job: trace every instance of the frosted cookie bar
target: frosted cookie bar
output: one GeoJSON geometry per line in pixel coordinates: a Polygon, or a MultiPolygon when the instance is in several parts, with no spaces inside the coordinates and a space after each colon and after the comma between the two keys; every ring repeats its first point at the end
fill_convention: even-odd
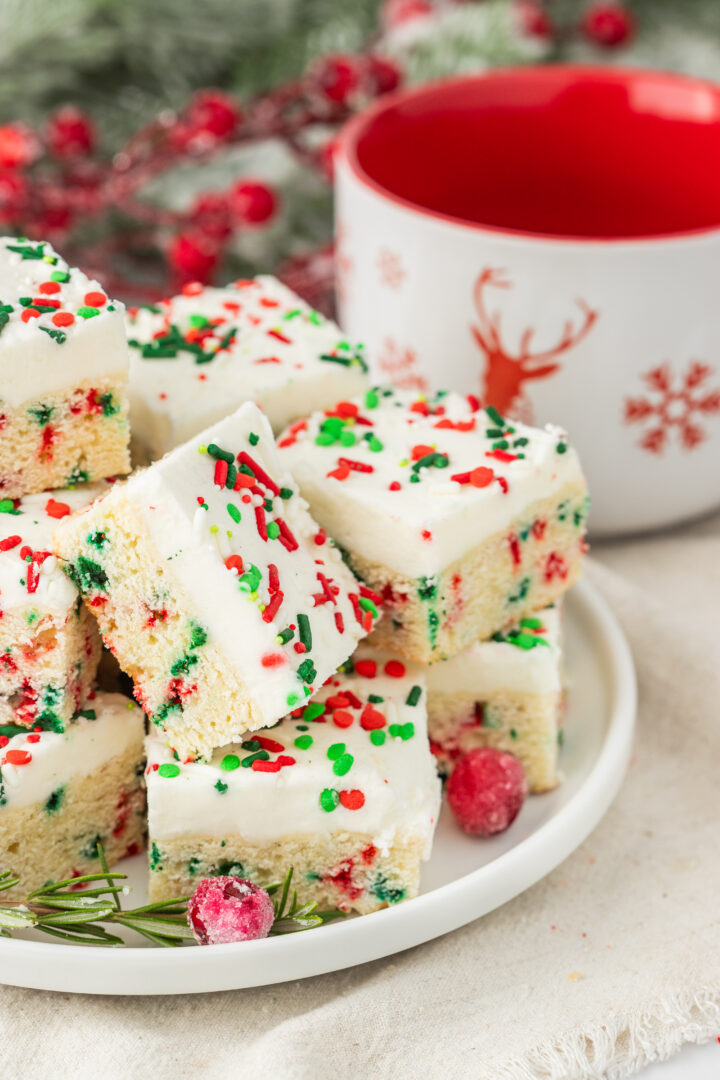
{"type": "Polygon", "coordinates": [[[53,534],[59,523],[109,488],[106,481],[91,485],[0,500],[0,724],[10,723],[61,731],[84,702],[93,683],[100,656],[101,643],[95,620],[83,606],[77,588],[68,580],[51,551],[53,534]]]}
{"type": "Polygon", "coordinates": [[[123,305],[110,299],[99,284],[65,262],[48,243],[4,237],[0,239],[0,496],[13,497],[128,472],[129,466],[129,434],[126,393],[128,362],[123,305]]]}
{"type": "Polygon", "coordinates": [[[562,736],[563,693],[561,667],[561,620],[559,607],[551,607],[521,621],[509,630],[497,633],[491,640],[474,644],[462,653],[446,661],[431,665],[427,670],[428,696],[428,729],[432,747],[443,775],[449,775],[457,759],[473,748],[488,746],[514,754],[523,764],[531,792],[543,792],[558,784],[558,751],[562,736]]]}
{"type": "Polygon", "coordinates": [[[237,281],[222,289],[190,283],[181,294],[155,304],[128,311],[128,335],[131,347],[130,392],[134,448],[139,462],[154,459],[226,416],[245,401],[254,401],[264,410],[276,432],[293,420],[332,403],[337,397],[361,393],[367,385],[362,347],[351,346],[334,323],[319,314],[273,276],[237,281]]]}
{"type": "Polygon", "coordinates": [[[56,549],[99,623],[104,640],[135,684],[135,696],[181,757],[208,752],[250,730],[270,725],[292,708],[305,702],[353,651],[358,640],[371,630],[378,613],[374,595],[359,585],[319,526],[312,520],[289,472],[279,460],[269,422],[256,406],[248,403],[231,416],[120,485],[55,533],[56,549]]]}
{"type": "Polygon", "coordinates": [[[97,841],[101,840],[110,865],[142,849],[144,832],[143,736],[145,722],[140,708],[122,696],[99,693],[66,732],[0,728],[0,866],[21,878],[15,891],[24,894],[49,882],[98,871],[97,841]]]}
{"type": "Polygon", "coordinates": [[[316,519],[346,552],[349,565],[383,600],[386,614],[372,642],[424,663],[449,657],[554,601],[573,583],[580,570],[587,510],[586,486],[577,455],[558,428],[537,429],[504,419],[493,408],[481,409],[475,399],[441,391],[431,398],[394,389],[372,389],[364,395],[292,425],[277,443],[316,519]]]}
{"type": "Polygon", "coordinates": [[[366,657],[348,665],[350,673],[335,676],[311,701],[269,730],[253,733],[244,742],[222,748],[205,761],[179,762],[156,735],[147,739],[151,899],[160,899],[192,892],[200,878],[220,874],[238,875],[266,885],[284,879],[290,867],[294,869],[293,883],[303,901],[365,913],[417,894],[421,861],[428,858],[440,804],[440,785],[427,741],[425,695],[422,677],[397,660],[366,657]]]}

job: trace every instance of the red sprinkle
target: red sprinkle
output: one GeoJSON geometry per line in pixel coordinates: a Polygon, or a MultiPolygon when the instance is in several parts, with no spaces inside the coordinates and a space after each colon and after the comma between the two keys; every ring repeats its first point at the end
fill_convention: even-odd
{"type": "Polygon", "coordinates": [[[275,482],[247,452],[242,451],[236,456],[239,462],[248,466],[254,474],[257,480],[268,488],[276,497],[280,493],[280,489],[275,482]]]}
{"type": "Polygon", "coordinates": [[[284,599],[283,591],[279,590],[273,594],[273,595],[262,613],[263,622],[270,623],[278,611],[284,599]]]}
{"type": "Polygon", "coordinates": [[[343,709],[335,709],[333,713],[333,721],[336,726],[340,728],[347,728],[352,725],[354,717],[351,713],[343,709]]]}
{"type": "Polygon", "coordinates": [[[376,661],[369,659],[360,659],[355,662],[355,669],[356,673],[363,677],[371,678],[375,678],[377,673],[377,665],[376,661]]]}
{"type": "Polygon", "coordinates": [[[218,487],[223,488],[227,479],[228,471],[228,463],[222,459],[218,459],[215,464],[214,477],[214,482],[218,487]]]}
{"type": "Polygon", "coordinates": [[[10,764],[20,766],[28,764],[32,760],[32,756],[28,751],[20,749],[13,749],[6,752],[4,761],[10,764]]]}
{"type": "Polygon", "coordinates": [[[386,719],[384,715],[372,706],[371,703],[366,704],[361,713],[360,722],[362,728],[367,731],[378,729],[386,726],[386,719]]]}
{"type": "Polygon", "coordinates": [[[105,305],[107,301],[107,297],[104,293],[97,291],[92,291],[85,294],[84,301],[86,305],[94,307],[101,307],[105,305]]]}
{"type": "Polygon", "coordinates": [[[45,295],[53,295],[59,292],[61,288],[60,284],[54,281],[42,282],[38,287],[38,293],[45,295]]]}
{"type": "Polygon", "coordinates": [[[255,510],[256,525],[258,533],[263,540],[267,542],[268,540],[268,536],[266,522],[265,511],[263,507],[257,506],[255,510]]]}
{"type": "Polygon", "coordinates": [[[515,534],[510,534],[508,537],[508,542],[513,562],[515,566],[519,566],[521,562],[521,555],[520,546],[518,538],[515,534]]]}
{"type": "Polygon", "coordinates": [[[368,474],[375,472],[372,465],[344,457],[340,457],[338,460],[338,466],[345,466],[350,470],[368,474]]]}
{"type": "Polygon", "coordinates": [[[244,565],[242,558],[239,554],[234,554],[226,557],[225,564],[226,568],[230,570],[236,569],[238,574],[239,575],[243,573],[244,565]]]}
{"type": "Polygon", "coordinates": [[[21,317],[22,321],[27,323],[33,318],[39,318],[42,313],[31,307],[28,307],[23,310],[21,317]]]}
{"type": "Polygon", "coordinates": [[[47,502],[45,507],[45,511],[47,515],[53,518],[59,519],[70,514],[71,510],[69,505],[59,501],[55,501],[51,496],[47,502]]]}
{"type": "Polygon", "coordinates": [[[406,673],[406,668],[404,664],[397,660],[389,660],[385,665],[384,670],[387,675],[394,678],[402,678],[406,673]]]}
{"type": "Polygon", "coordinates": [[[15,547],[20,543],[22,538],[18,535],[12,535],[0,541],[0,551],[8,551],[15,547]]]}
{"type": "Polygon", "coordinates": [[[322,528],[314,535],[314,541],[316,545],[320,546],[325,544],[327,537],[325,532],[322,528]]]}
{"type": "Polygon", "coordinates": [[[335,469],[330,471],[326,474],[327,478],[334,478],[340,481],[346,480],[350,474],[350,470],[348,466],[339,466],[335,469]]]}
{"type": "Polygon", "coordinates": [[[56,326],[61,327],[69,326],[73,324],[75,320],[75,316],[69,312],[60,311],[53,314],[51,318],[52,323],[56,326]]]}
{"type": "Polygon", "coordinates": [[[489,485],[496,476],[491,468],[481,466],[472,470],[470,474],[470,483],[477,488],[483,488],[489,485]]]}
{"type": "Polygon", "coordinates": [[[390,483],[389,488],[390,491],[397,491],[401,490],[401,485],[399,481],[394,481],[390,483]]]}
{"type": "Polygon", "coordinates": [[[421,531],[421,536],[424,540],[428,541],[432,540],[432,534],[430,530],[425,529],[421,531]]]}
{"type": "Polygon", "coordinates": [[[276,762],[282,766],[291,766],[296,764],[296,759],[288,755],[280,754],[276,760],[276,762]]]}
{"type": "Polygon", "coordinates": [[[255,734],[251,734],[253,739],[260,744],[261,748],[273,753],[279,753],[285,750],[285,746],[278,741],[267,737],[255,734]]]}
{"type": "Polygon", "coordinates": [[[284,653],[278,653],[265,653],[261,659],[261,665],[265,668],[273,668],[281,666],[287,662],[287,658],[284,653]]]}
{"type": "Polygon", "coordinates": [[[362,808],[365,802],[365,795],[360,789],[350,789],[348,790],[343,790],[339,792],[339,799],[342,806],[349,810],[358,810],[362,808]]]}
{"type": "Polygon", "coordinates": [[[252,762],[251,767],[254,771],[258,771],[275,773],[281,771],[282,765],[277,761],[267,761],[258,759],[252,762]]]}
{"type": "Polygon", "coordinates": [[[277,592],[279,588],[279,576],[277,566],[271,563],[268,566],[268,586],[271,593],[277,592]]]}
{"type": "Polygon", "coordinates": [[[341,612],[338,611],[334,613],[334,618],[337,630],[340,634],[344,634],[344,621],[343,616],[341,612]]]}

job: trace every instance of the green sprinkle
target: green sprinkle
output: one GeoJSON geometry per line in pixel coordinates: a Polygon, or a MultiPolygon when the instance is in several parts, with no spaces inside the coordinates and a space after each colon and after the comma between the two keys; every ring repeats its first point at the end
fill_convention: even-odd
{"type": "Polygon", "coordinates": [[[260,742],[256,739],[252,738],[242,742],[242,748],[246,750],[252,751],[256,751],[262,748],[260,742]]]}
{"type": "Polygon", "coordinates": [[[339,805],[339,793],[334,789],[330,788],[326,788],[321,793],[319,798],[321,808],[326,812],[332,812],[339,805]]]}
{"type": "Polygon", "coordinates": [[[290,499],[293,495],[293,490],[290,488],[282,487],[279,493],[280,497],[285,500],[290,499]]]}
{"type": "Polygon", "coordinates": [[[69,272],[65,271],[53,271],[50,275],[50,280],[55,282],[64,283],[70,281],[70,276],[69,272]]]}
{"type": "Polygon", "coordinates": [[[416,706],[421,698],[422,690],[419,685],[414,685],[409,692],[405,703],[410,706],[416,706]]]}
{"type": "Polygon", "coordinates": [[[371,389],[366,392],[364,402],[366,408],[371,409],[377,408],[379,404],[379,397],[376,391],[371,389]]]}
{"type": "Polygon", "coordinates": [[[283,630],[277,635],[275,640],[277,644],[285,644],[289,641],[294,637],[294,631],[288,627],[283,630]]]}
{"type": "Polygon", "coordinates": [[[226,793],[228,789],[228,784],[219,779],[218,778],[214,786],[217,791],[222,794],[226,793]]]}
{"type": "Polygon", "coordinates": [[[376,746],[383,746],[386,740],[386,733],[384,730],[376,729],[369,733],[372,744],[376,746]]]}
{"type": "Polygon", "coordinates": [[[65,787],[61,786],[53,791],[47,799],[44,806],[45,811],[49,814],[52,814],[58,811],[64,802],[65,792],[65,787]]]}
{"type": "Polygon", "coordinates": [[[379,618],[379,613],[377,607],[372,600],[366,597],[362,596],[359,599],[359,605],[363,610],[370,611],[374,618],[379,618]]]}
{"type": "Polygon", "coordinates": [[[95,720],[97,717],[97,712],[93,709],[80,709],[75,715],[90,720],[95,720]]]}
{"type": "Polygon", "coordinates": [[[213,442],[207,446],[207,453],[216,460],[223,460],[229,464],[234,463],[234,455],[228,451],[224,450],[215,444],[213,442]]]}
{"type": "Polygon", "coordinates": [[[180,767],[174,763],[165,763],[159,766],[158,773],[159,775],[165,778],[174,778],[180,774],[180,767]]]}
{"type": "Polygon", "coordinates": [[[255,753],[248,755],[242,759],[241,765],[246,768],[251,767],[254,761],[265,760],[269,760],[270,755],[267,750],[261,749],[255,753]]]}
{"type": "Polygon", "coordinates": [[[340,434],[339,442],[346,447],[354,446],[357,440],[354,432],[348,429],[344,429],[340,434]]]}
{"type": "Polygon", "coordinates": [[[270,539],[277,539],[280,535],[280,528],[277,522],[272,521],[267,524],[267,534],[270,539]]]}
{"type": "Polygon", "coordinates": [[[236,523],[240,523],[241,519],[241,512],[234,503],[228,503],[226,508],[228,513],[232,519],[236,523]]]}
{"type": "Polygon", "coordinates": [[[518,734],[515,728],[510,728],[509,733],[511,738],[513,739],[517,739],[518,735],[518,734]]]}
{"type": "Polygon", "coordinates": [[[541,629],[543,626],[543,621],[539,618],[534,617],[532,618],[525,618],[520,621],[520,625],[527,628],[532,629],[541,629]]]}
{"type": "Polygon", "coordinates": [[[225,771],[235,771],[240,765],[240,758],[235,754],[230,753],[224,756],[220,764],[221,769],[225,771]]]}
{"type": "Polygon", "coordinates": [[[298,673],[305,683],[312,683],[317,674],[313,662],[309,658],[302,661],[297,670],[298,673]]]}
{"type": "Polygon", "coordinates": [[[306,651],[312,650],[312,635],[309,618],[305,613],[299,613],[297,617],[299,640],[305,647],[306,651]]]}
{"type": "Polygon", "coordinates": [[[88,319],[96,316],[100,314],[100,310],[97,308],[89,306],[82,306],[77,309],[77,315],[85,319],[88,319]]]}
{"type": "Polygon", "coordinates": [[[259,436],[255,433],[251,432],[248,437],[249,439],[250,445],[254,447],[258,444],[259,440],[259,436]]]}
{"type": "Polygon", "coordinates": [[[368,694],[368,701],[373,704],[383,703],[385,699],[381,696],[376,694],[368,694]]]}
{"type": "Polygon", "coordinates": [[[288,707],[292,708],[296,706],[299,702],[301,700],[300,695],[295,692],[290,692],[286,697],[286,703],[288,707]]]}
{"type": "Polygon", "coordinates": [[[332,769],[334,774],[338,776],[344,776],[349,772],[353,765],[354,761],[354,757],[350,753],[345,753],[340,757],[334,761],[332,769]]]}
{"type": "Polygon", "coordinates": [[[366,438],[369,450],[373,452],[380,452],[384,449],[384,445],[375,435],[371,434],[366,438]]]}
{"type": "Polygon", "coordinates": [[[485,408],[486,413],[495,425],[501,428],[505,428],[505,420],[498,410],[491,405],[490,405],[485,408]]]}
{"type": "Polygon", "coordinates": [[[327,758],[332,761],[339,759],[346,751],[346,744],[342,742],[331,744],[326,753],[327,758]]]}
{"type": "Polygon", "coordinates": [[[228,464],[228,469],[225,484],[225,488],[229,490],[233,490],[237,476],[237,468],[233,463],[228,464]]]}
{"type": "Polygon", "coordinates": [[[298,749],[305,750],[309,749],[313,743],[313,737],[308,734],[297,737],[294,741],[294,744],[298,749]]]}
{"type": "Polygon", "coordinates": [[[560,454],[565,454],[568,448],[568,444],[564,442],[559,442],[556,446],[556,452],[560,454]]]}
{"type": "Polygon", "coordinates": [[[325,705],[322,703],[311,703],[306,706],[303,711],[303,720],[310,722],[315,720],[325,712],[325,705]]]}
{"type": "Polygon", "coordinates": [[[13,499],[5,498],[0,500],[0,513],[19,514],[21,511],[16,511],[13,499]]]}

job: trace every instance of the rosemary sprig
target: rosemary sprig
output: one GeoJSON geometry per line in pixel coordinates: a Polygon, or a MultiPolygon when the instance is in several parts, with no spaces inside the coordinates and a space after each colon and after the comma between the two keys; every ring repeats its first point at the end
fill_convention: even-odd
{"type": "MultiPolygon", "coordinates": [[[[106,925],[126,927],[158,947],[174,947],[195,939],[187,920],[188,897],[178,897],[129,909],[122,908],[121,895],[129,889],[116,884],[126,879],[125,873],[110,873],[102,844],[98,840],[97,849],[102,871],[48,884],[30,893],[22,901],[0,901],[0,936],[12,936],[13,931],[34,929],[67,942],[99,946],[116,947],[127,944],[122,938],[108,930],[106,925]],[[91,886],[78,893],[80,885],[91,886]]],[[[273,903],[275,918],[270,934],[278,935],[314,928],[344,915],[339,911],[318,911],[316,902],[299,906],[296,889],[290,894],[293,872],[291,867],[284,882],[271,885],[265,890],[272,895],[281,894],[273,903]]],[[[19,884],[20,879],[9,872],[0,873],[0,893],[19,884]]]]}

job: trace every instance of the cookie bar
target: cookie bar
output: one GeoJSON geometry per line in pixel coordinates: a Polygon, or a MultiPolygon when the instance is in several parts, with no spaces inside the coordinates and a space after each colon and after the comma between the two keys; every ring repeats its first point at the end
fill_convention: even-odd
{"type": "Polygon", "coordinates": [[[346,674],[338,674],[308,703],[271,729],[251,734],[243,743],[222,748],[205,761],[179,762],[155,734],[147,739],[150,858],[150,897],[160,899],[192,892],[200,878],[220,874],[238,875],[263,885],[283,880],[292,866],[293,885],[304,902],[317,901],[322,908],[333,907],[365,913],[418,894],[420,863],[428,858],[440,804],[440,784],[429,749],[426,728],[426,695],[421,675],[396,659],[375,659],[361,652],[346,674]]]}
{"type": "Polygon", "coordinates": [[[145,798],[143,778],[144,719],[140,708],[123,696],[98,693],[90,704],[65,732],[0,728],[0,865],[20,878],[20,885],[2,895],[12,897],[14,892],[26,894],[48,882],[99,871],[96,842],[101,840],[110,866],[127,855],[138,853],[143,848],[145,798]]]}
{"type": "Polygon", "coordinates": [[[48,243],[4,237],[0,239],[0,497],[11,497],[122,474],[129,470],[129,433],[126,391],[128,360],[123,304],[109,299],[99,284],[65,262],[48,243]]]}
{"type": "Polygon", "coordinates": [[[151,461],[211,425],[247,401],[259,403],[276,432],[299,417],[331,404],[339,397],[361,393],[367,384],[362,348],[349,345],[335,324],[315,311],[274,277],[265,276],[235,282],[222,289],[190,284],[176,297],[128,311],[128,334],[131,347],[130,392],[134,449],[139,462],[151,461]]]}
{"type": "Polygon", "coordinates": [[[95,620],[83,606],[77,588],[68,580],[51,551],[51,537],[60,522],[109,488],[103,480],[97,484],[0,500],[0,724],[15,724],[62,731],[85,700],[92,685],[100,657],[101,643],[95,620]]]}
{"type": "Polygon", "coordinates": [[[431,744],[443,775],[449,775],[457,759],[473,748],[490,746],[514,754],[524,766],[530,790],[535,793],[553,789],[558,783],[558,752],[562,737],[563,695],[561,665],[561,613],[557,605],[523,619],[510,630],[499,632],[491,640],[474,644],[463,653],[427,668],[428,700],[428,728],[431,744]]]}
{"type": "Polygon", "coordinates": [[[135,685],[136,698],[181,757],[209,752],[248,731],[274,723],[293,707],[301,704],[352,654],[359,639],[371,630],[378,613],[375,596],[359,585],[319,526],[312,520],[288,470],[279,459],[267,418],[251,403],[133,477],[56,531],[55,548],[99,623],[105,641],[135,685]]]}
{"type": "Polygon", "coordinates": [[[428,397],[390,388],[369,390],[365,395],[293,424],[277,443],[316,519],[346,552],[349,565],[383,599],[385,614],[372,643],[424,663],[447,658],[556,600],[577,578],[585,545],[586,487],[578,457],[559,428],[541,430],[502,418],[493,408],[481,409],[476,399],[443,392],[428,397]]]}

